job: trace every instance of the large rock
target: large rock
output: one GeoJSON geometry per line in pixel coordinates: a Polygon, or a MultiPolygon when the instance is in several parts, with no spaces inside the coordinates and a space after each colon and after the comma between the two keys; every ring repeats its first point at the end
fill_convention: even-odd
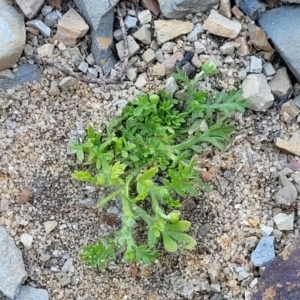
{"type": "Polygon", "coordinates": [[[5,90],[12,88],[17,85],[21,85],[25,83],[26,82],[40,81],[41,77],[41,72],[38,66],[37,65],[23,64],[18,67],[18,69],[16,73],[14,73],[15,77],[13,78],[6,78],[0,79],[0,88],[4,89],[5,90]]]}
{"type": "Polygon", "coordinates": [[[10,298],[14,299],[17,294],[18,294],[21,284],[23,284],[27,277],[27,273],[23,262],[22,255],[21,251],[17,248],[14,241],[12,237],[10,237],[3,227],[0,226],[0,280],[0,289],[4,295],[10,298]]]}
{"type": "Polygon", "coordinates": [[[8,4],[7,0],[0,0],[0,38],[1,42],[0,53],[0,70],[6,69],[11,67],[20,57],[25,46],[26,34],[24,20],[23,16],[17,12],[15,8],[8,4]]]}
{"type": "MultiPolygon", "coordinates": [[[[47,291],[43,289],[40,289],[25,285],[24,285],[20,287],[20,290],[17,296],[14,300],[49,300],[49,296],[47,291]]],[[[7,300],[9,300],[8,298],[7,300]]]]}
{"type": "Polygon", "coordinates": [[[113,55],[112,49],[113,43],[113,33],[114,11],[113,9],[120,0],[101,0],[101,6],[98,0],[74,0],[75,5],[80,9],[81,13],[85,19],[88,24],[90,25],[92,37],[92,44],[91,49],[97,63],[102,67],[105,74],[108,74],[114,65],[116,61],[113,55]]]}
{"type": "Polygon", "coordinates": [[[211,9],[214,5],[219,4],[220,0],[158,0],[158,1],[160,5],[161,11],[165,17],[169,18],[173,18],[180,19],[191,13],[201,12],[205,12],[211,9]]]}
{"type": "Polygon", "coordinates": [[[259,20],[260,25],[272,41],[276,49],[279,53],[290,69],[298,81],[300,83],[300,58],[299,54],[300,44],[300,6],[286,6],[278,8],[267,11],[263,14],[259,20]]]}
{"type": "Polygon", "coordinates": [[[266,5],[258,0],[235,0],[236,4],[243,12],[249,16],[254,20],[257,20],[262,14],[266,9],[266,5]]]}
{"type": "Polygon", "coordinates": [[[242,84],[243,92],[243,97],[244,97],[250,101],[251,105],[251,109],[255,110],[256,111],[264,111],[270,107],[273,103],[274,101],[274,97],[271,92],[271,90],[267,82],[267,79],[264,74],[249,74],[245,79],[242,84]]]}
{"type": "Polygon", "coordinates": [[[294,245],[290,245],[276,258],[269,263],[259,279],[258,282],[252,290],[253,294],[253,300],[268,299],[278,299],[293,300],[300,299],[300,240],[299,237],[294,245]]]}

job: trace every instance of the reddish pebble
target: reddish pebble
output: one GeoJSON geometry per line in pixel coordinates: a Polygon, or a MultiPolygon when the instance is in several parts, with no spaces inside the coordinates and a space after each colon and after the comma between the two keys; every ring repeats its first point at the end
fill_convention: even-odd
{"type": "Polygon", "coordinates": [[[288,167],[289,168],[295,172],[296,171],[300,169],[300,163],[294,159],[293,159],[289,162],[288,167]]]}
{"type": "Polygon", "coordinates": [[[25,188],[24,188],[21,192],[19,196],[19,202],[23,204],[26,204],[29,200],[31,196],[31,194],[30,190],[29,190],[25,188]]]}

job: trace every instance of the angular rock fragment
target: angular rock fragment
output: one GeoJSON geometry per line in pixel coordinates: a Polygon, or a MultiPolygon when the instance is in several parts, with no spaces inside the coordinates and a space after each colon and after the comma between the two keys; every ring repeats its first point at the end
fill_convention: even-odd
{"type": "Polygon", "coordinates": [[[299,156],[300,156],[300,130],[297,130],[293,135],[290,140],[285,140],[280,138],[276,138],[275,141],[275,145],[279,148],[296,155],[299,156]]]}
{"type": "Polygon", "coordinates": [[[274,219],[275,223],[278,229],[282,231],[283,230],[293,230],[293,217],[291,214],[279,213],[274,217],[274,219]]]}
{"type": "Polygon", "coordinates": [[[16,0],[16,2],[21,9],[24,14],[27,18],[31,19],[36,16],[41,9],[44,3],[44,0],[16,0]]]}
{"type": "Polygon", "coordinates": [[[206,20],[203,25],[203,29],[204,29],[216,35],[233,39],[237,37],[240,32],[242,27],[240,23],[226,18],[214,10],[212,10],[209,16],[206,20]]]}
{"type": "Polygon", "coordinates": [[[14,299],[18,293],[21,285],[26,281],[27,275],[23,261],[21,252],[16,246],[14,241],[12,237],[10,237],[3,227],[0,226],[0,267],[0,289],[4,295],[12,299],[14,299]]]}
{"type": "Polygon", "coordinates": [[[191,22],[186,22],[175,20],[156,20],[158,21],[154,21],[155,29],[157,36],[157,43],[160,45],[181,35],[190,33],[191,32],[194,26],[191,22]]]}
{"type": "Polygon", "coordinates": [[[287,68],[283,67],[279,69],[278,69],[272,80],[269,83],[269,85],[273,94],[277,97],[280,98],[286,95],[290,88],[292,88],[291,82],[286,69],[287,68]]]}
{"type": "Polygon", "coordinates": [[[237,5],[245,14],[249,16],[254,20],[258,20],[262,14],[266,9],[266,5],[258,0],[237,0],[235,1],[237,5]]]}
{"type": "Polygon", "coordinates": [[[47,291],[43,289],[40,289],[25,285],[24,285],[20,287],[20,290],[17,296],[14,300],[49,300],[49,296],[47,291]]]}
{"type": "Polygon", "coordinates": [[[272,94],[266,78],[264,74],[249,74],[245,79],[242,84],[243,92],[243,97],[244,97],[249,100],[251,104],[251,108],[256,111],[264,111],[270,107],[273,103],[274,99],[274,97],[272,94]]]}
{"type": "Polygon", "coordinates": [[[273,236],[269,236],[267,237],[262,237],[254,251],[251,255],[251,260],[254,265],[258,267],[267,265],[273,258],[275,258],[274,242],[274,238],[273,236]]]}
{"type": "MultiPolygon", "coordinates": [[[[128,36],[127,39],[128,40],[129,56],[132,56],[137,53],[140,48],[138,44],[136,42],[132,36],[128,36]]],[[[117,50],[120,60],[124,60],[125,58],[125,49],[124,42],[123,40],[119,42],[116,45],[117,50]]]]}

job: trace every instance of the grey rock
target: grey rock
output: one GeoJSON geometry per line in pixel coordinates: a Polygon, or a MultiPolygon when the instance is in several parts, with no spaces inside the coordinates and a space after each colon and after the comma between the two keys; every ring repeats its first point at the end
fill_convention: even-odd
{"type": "Polygon", "coordinates": [[[89,66],[88,63],[84,62],[81,62],[77,68],[84,73],[86,73],[88,69],[89,66]]]}
{"type": "Polygon", "coordinates": [[[264,74],[249,74],[245,79],[242,84],[243,93],[243,97],[244,97],[249,100],[251,104],[251,108],[256,111],[264,111],[270,107],[273,103],[274,101],[274,97],[272,94],[266,78],[264,74]]]}
{"type": "Polygon", "coordinates": [[[151,32],[147,29],[143,27],[140,28],[140,29],[133,34],[133,37],[145,44],[148,45],[150,45],[151,41],[151,32]]]}
{"type": "Polygon", "coordinates": [[[274,245],[274,237],[272,236],[270,237],[262,237],[253,253],[251,255],[251,260],[254,265],[259,267],[267,265],[275,256],[274,245]]]}
{"type": "Polygon", "coordinates": [[[23,16],[12,6],[5,0],[0,1],[0,35],[1,43],[2,47],[0,47],[0,70],[6,69],[11,67],[20,57],[25,46],[26,38],[26,33],[23,16]]]}
{"type": "Polygon", "coordinates": [[[260,74],[262,71],[262,62],[261,58],[259,58],[255,56],[251,56],[250,67],[250,73],[255,73],[260,74]]]}
{"type": "Polygon", "coordinates": [[[138,19],[135,17],[134,17],[127,15],[124,21],[124,26],[125,24],[126,28],[130,29],[131,28],[135,28],[137,24],[138,19]]]}
{"type": "Polygon", "coordinates": [[[138,69],[136,68],[128,68],[126,72],[126,75],[128,79],[132,82],[134,82],[135,81],[137,77],[138,69]]]}
{"type": "MultiPolygon", "coordinates": [[[[138,44],[137,44],[132,36],[128,36],[127,41],[128,39],[129,56],[132,56],[137,53],[140,48],[138,44]]],[[[117,51],[120,59],[120,60],[124,60],[125,58],[125,50],[124,43],[125,42],[121,41],[116,44],[117,51]]]]}
{"type": "Polygon", "coordinates": [[[87,73],[87,75],[91,77],[96,78],[98,77],[98,72],[96,68],[88,68],[87,73]]]}
{"type": "Polygon", "coordinates": [[[5,90],[12,88],[17,85],[21,85],[26,82],[40,81],[41,79],[41,72],[37,65],[23,64],[19,66],[17,72],[13,75],[15,75],[15,79],[4,78],[6,79],[0,79],[0,88],[4,89],[5,90]]]}
{"type": "Polygon", "coordinates": [[[257,0],[235,0],[236,4],[243,12],[249,16],[254,20],[258,20],[266,9],[266,5],[263,3],[257,0]]]}
{"type": "Polygon", "coordinates": [[[55,25],[57,20],[58,20],[59,15],[58,15],[57,11],[54,11],[50,13],[45,16],[44,21],[45,25],[46,25],[50,27],[54,26],[55,25]]]}
{"type": "Polygon", "coordinates": [[[80,9],[81,14],[89,25],[91,30],[92,39],[92,43],[91,50],[95,58],[96,63],[101,66],[105,74],[108,74],[114,65],[116,61],[113,55],[112,49],[113,43],[113,36],[114,8],[120,0],[102,0],[100,6],[98,0],[74,0],[75,5],[80,9]]]}
{"type": "Polygon", "coordinates": [[[33,239],[34,238],[30,235],[26,233],[23,233],[20,238],[21,242],[24,246],[26,248],[30,249],[32,245],[33,239]]]}
{"type": "Polygon", "coordinates": [[[52,81],[50,85],[49,94],[50,95],[55,96],[60,94],[60,91],[58,87],[58,83],[56,81],[52,81]]]}
{"type": "Polygon", "coordinates": [[[175,79],[173,77],[169,77],[166,81],[164,89],[168,95],[169,94],[172,97],[174,94],[179,88],[177,84],[175,79]]]}
{"type": "MultiPolygon", "coordinates": [[[[196,70],[194,66],[194,65],[189,62],[187,62],[182,68],[182,69],[186,74],[189,78],[193,78],[196,74],[196,70]]],[[[201,64],[201,61],[200,62],[201,64]]]]}
{"type": "Polygon", "coordinates": [[[27,55],[33,55],[34,51],[33,47],[31,45],[27,44],[26,44],[24,48],[24,53],[27,55]]]}
{"type": "Polygon", "coordinates": [[[34,19],[36,20],[31,20],[27,22],[26,21],[26,25],[34,28],[38,30],[43,36],[48,37],[51,35],[51,29],[44,23],[40,20],[34,19]]]}
{"type": "Polygon", "coordinates": [[[69,76],[64,78],[60,81],[59,86],[64,90],[68,90],[75,85],[75,79],[73,77],[69,76]]]}
{"type": "Polygon", "coordinates": [[[87,198],[85,199],[79,200],[79,203],[85,207],[88,208],[94,208],[96,205],[96,201],[91,198],[87,198]]]}
{"type": "Polygon", "coordinates": [[[199,0],[158,0],[162,14],[166,17],[168,18],[172,18],[179,19],[183,18],[189,14],[199,12],[206,12],[210,9],[215,5],[219,3],[219,0],[204,0],[200,2],[199,0]]]}
{"type": "Polygon", "coordinates": [[[182,278],[178,277],[171,277],[171,283],[173,287],[174,292],[182,296],[186,299],[193,299],[195,292],[194,288],[183,280],[182,278]]]}
{"type": "Polygon", "coordinates": [[[218,283],[212,283],[210,286],[212,292],[219,293],[220,293],[221,289],[220,284],[218,283]]]}
{"type": "Polygon", "coordinates": [[[134,84],[138,89],[142,89],[147,83],[147,78],[145,74],[140,74],[137,79],[135,83],[134,84]]]}
{"type": "Polygon", "coordinates": [[[87,63],[90,65],[94,65],[95,64],[95,60],[93,55],[91,52],[86,58],[87,63]]]}
{"type": "Polygon", "coordinates": [[[220,263],[217,259],[211,263],[207,271],[210,279],[211,283],[215,283],[219,279],[221,270],[221,265],[220,263]]]}
{"type": "Polygon", "coordinates": [[[286,69],[285,67],[281,67],[283,68],[278,69],[272,80],[269,83],[269,85],[273,94],[277,97],[280,97],[278,98],[285,96],[290,88],[292,88],[291,82],[286,69]]]}
{"type": "Polygon", "coordinates": [[[282,213],[278,213],[278,214],[274,216],[274,220],[276,225],[279,230],[293,230],[293,215],[289,214],[282,213]]]}
{"type": "Polygon", "coordinates": [[[276,72],[275,68],[273,66],[270,62],[266,62],[268,63],[263,64],[263,72],[267,77],[270,76],[274,75],[276,72]]]}
{"type": "Polygon", "coordinates": [[[143,53],[142,57],[144,61],[148,64],[153,63],[156,59],[155,52],[151,49],[150,48],[148,49],[143,53]]]}
{"type": "Polygon", "coordinates": [[[234,54],[235,49],[239,47],[241,45],[235,42],[228,42],[226,43],[220,47],[221,52],[225,55],[228,55],[233,56],[234,54]]]}
{"type": "Polygon", "coordinates": [[[199,34],[203,32],[203,29],[200,23],[197,23],[192,31],[188,34],[187,39],[188,41],[193,42],[197,41],[199,36],[199,34]]]}
{"type": "Polygon", "coordinates": [[[118,41],[121,41],[123,38],[123,34],[121,29],[118,29],[114,31],[113,34],[114,38],[118,41]]]}
{"type": "Polygon", "coordinates": [[[239,271],[238,280],[239,281],[240,281],[244,280],[249,277],[249,273],[245,271],[241,271],[240,273],[239,271]]]}
{"type": "Polygon", "coordinates": [[[6,78],[10,79],[14,79],[15,78],[15,74],[9,69],[5,69],[1,71],[0,72],[0,79],[6,78]]]}
{"type": "Polygon", "coordinates": [[[223,296],[220,294],[216,294],[209,299],[211,300],[223,300],[223,296]]]}
{"type": "Polygon", "coordinates": [[[45,1],[46,0],[16,0],[16,2],[24,14],[27,18],[31,19],[36,16],[41,9],[45,1]]]}
{"type": "Polygon", "coordinates": [[[58,280],[62,287],[63,287],[71,283],[71,279],[67,274],[63,273],[58,273],[54,276],[56,276],[58,280]]]}
{"type": "Polygon", "coordinates": [[[151,22],[152,18],[152,14],[151,14],[150,10],[144,10],[138,13],[138,18],[142,26],[143,25],[151,22]]]}
{"type": "Polygon", "coordinates": [[[281,174],[279,175],[281,184],[284,187],[278,191],[275,195],[275,199],[277,203],[289,205],[296,200],[298,195],[296,187],[289,181],[285,175],[281,174]]]}
{"type": "Polygon", "coordinates": [[[73,258],[68,258],[70,259],[67,259],[62,268],[62,271],[66,273],[68,272],[72,272],[70,273],[74,272],[75,269],[73,263],[73,258]]]}
{"type": "Polygon", "coordinates": [[[10,298],[14,299],[18,293],[21,285],[26,281],[27,275],[23,261],[21,252],[16,246],[14,241],[12,237],[10,237],[3,227],[0,226],[0,267],[0,291],[5,295],[10,298]]]}
{"type": "MultiPolygon", "coordinates": [[[[24,285],[20,287],[20,290],[18,294],[14,300],[48,300],[49,298],[48,292],[46,290],[42,289],[40,289],[25,285],[24,285]]],[[[8,298],[7,300],[9,300],[8,298]]]]}
{"type": "Polygon", "coordinates": [[[46,5],[42,8],[41,12],[43,16],[45,16],[52,12],[52,7],[48,5],[46,5]]]}
{"type": "Polygon", "coordinates": [[[300,6],[282,6],[284,7],[277,8],[267,11],[263,14],[259,20],[259,24],[266,33],[273,43],[276,49],[298,81],[300,83],[300,66],[299,53],[298,49],[300,49],[300,6]]]}

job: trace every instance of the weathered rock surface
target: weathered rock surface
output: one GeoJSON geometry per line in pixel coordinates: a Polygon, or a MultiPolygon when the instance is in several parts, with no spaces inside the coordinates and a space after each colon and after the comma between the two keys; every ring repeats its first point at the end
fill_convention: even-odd
{"type": "Polygon", "coordinates": [[[243,92],[243,97],[244,97],[249,100],[251,104],[251,108],[256,111],[264,111],[269,108],[272,104],[274,100],[274,96],[272,94],[266,78],[264,74],[251,74],[247,76],[242,84],[243,92]]]}
{"type": "MultiPolygon", "coordinates": [[[[48,300],[49,298],[48,292],[47,291],[43,289],[39,289],[31,287],[31,286],[24,285],[20,287],[20,291],[17,296],[14,300],[48,300]]],[[[9,300],[8,298],[7,300],[9,300]]]]}
{"type": "Polygon", "coordinates": [[[195,0],[158,0],[162,14],[166,17],[169,18],[184,18],[187,14],[199,12],[205,12],[212,8],[215,5],[219,3],[219,0],[201,0],[203,1],[195,0]]]}
{"type": "Polygon", "coordinates": [[[254,287],[252,291],[253,293],[253,300],[268,299],[284,299],[289,300],[300,299],[300,241],[299,237],[295,244],[288,246],[279,256],[269,263],[259,279],[257,284],[254,287]]]}
{"type": "Polygon", "coordinates": [[[101,66],[105,74],[108,74],[114,65],[116,61],[114,57],[112,52],[113,40],[113,31],[114,13],[113,9],[115,5],[120,1],[118,0],[102,0],[100,6],[98,0],[74,0],[75,5],[80,9],[82,15],[90,26],[92,38],[92,43],[91,50],[95,58],[97,64],[101,66]]]}
{"type": "Polygon", "coordinates": [[[26,36],[25,26],[23,17],[15,8],[8,4],[7,0],[0,0],[0,29],[1,27],[0,35],[1,45],[5,45],[5,47],[0,47],[0,70],[6,69],[11,67],[20,57],[25,46],[26,36]]]}
{"type": "Polygon", "coordinates": [[[23,262],[22,255],[21,251],[17,248],[14,241],[12,237],[10,237],[3,227],[0,226],[0,267],[0,290],[8,297],[13,299],[19,291],[21,284],[23,284],[27,277],[27,273],[23,262]]]}
{"type": "Polygon", "coordinates": [[[300,83],[300,64],[299,53],[298,49],[300,49],[300,6],[285,6],[267,11],[263,14],[259,20],[259,24],[266,33],[273,43],[276,49],[288,66],[291,71],[300,83]]]}
{"type": "Polygon", "coordinates": [[[41,9],[45,1],[46,0],[16,0],[16,2],[21,9],[25,16],[30,19],[36,16],[41,9]]]}
{"type": "Polygon", "coordinates": [[[293,217],[291,214],[279,213],[278,214],[274,216],[274,220],[278,229],[281,230],[293,230],[293,217]]]}
{"type": "Polygon", "coordinates": [[[157,43],[160,45],[177,37],[181,35],[186,34],[192,31],[193,29],[193,24],[190,22],[186,22],[175,20],[156,20],[158,21],[154,21],[155,29],[157,36],[157,43]]]}
{"type": "Polygon", "coordinates": [[[215,10],[212,10],[209,16],[206,20],[203,25],[203,29],[207,30],[212,33],[219,36],[230,38],[236,38],[240,32],[242,27],[240,23],[236,21],[233,21],[224,17],[215,10]]]}
{"type": "Polygon", "coordinates": [[[57,31],[54,37],[53,36],[53,40],[57,40],[63,42],[65,45],[70,46],[75,46],[77,42],[77,39],[82,38],[87,32],[89,28],[89,27],[81,16],[77,13],[75,9],[71,8],[70,8],[67,13],[66,12],[60,20],[59,19],[57,31]]]}
{"type": "Polygon", "coordinates": [[[5,90],[9,89],[19,84],[20,85],[26,82],[40,81],[41,77],[41,72],[38,66],[38,65],[23,64],[18,67],[18,71],[14,74],[16,78],[12,79],[8,78],[0,79],[0,88],[2,88],[5,90]]]}
{"type": "Polygon", "coordinates": [[[283,187],[276,193],[275,194],[275,199],[277,203],[282,204],[290,205],[297,199],[298,193],[296,188],[288,179],[284,174],[280,174],[280,182],[283,187]]]}
{"type": "Polygon", "coordinates": [[[285,140],[280,138],[276,138],[275,141],[275,145],[279,148],[296,155],[299,156],[300,156],[300,130],[297,130],[293,135],[290,140],[285,140]]]}
{"type": "Polygon", "coordinates": [[[278,97],[280,98],[286,95],[289,89],[292,88],[292,85],[286,69],[287,68],[283,67],[279,69],[278,69],[272,80],[269,83],[269,85],[273,94],[278,97]]]}

